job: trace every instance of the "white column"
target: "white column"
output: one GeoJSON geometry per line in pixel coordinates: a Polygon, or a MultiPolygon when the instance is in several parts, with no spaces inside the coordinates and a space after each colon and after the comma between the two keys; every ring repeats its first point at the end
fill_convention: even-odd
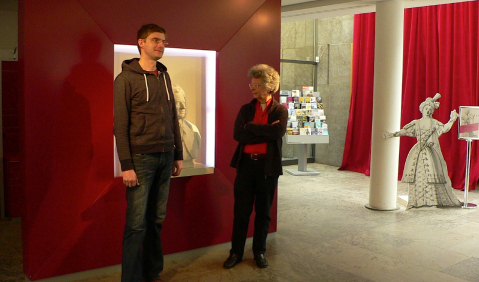
{"type": "Polygon", "coordinates": [[[370,177],[369,204],[365,207],[377,210],[397,210],[397,186],[399,151],[399,138],[383,139],[381,133],[386,132],[393,132],[400,129],[402,82],[404,19],[404,2],[397,0],[391,0],[376,3],[375,59],[373,105],[372,141],[371,154],[370,177]]]}

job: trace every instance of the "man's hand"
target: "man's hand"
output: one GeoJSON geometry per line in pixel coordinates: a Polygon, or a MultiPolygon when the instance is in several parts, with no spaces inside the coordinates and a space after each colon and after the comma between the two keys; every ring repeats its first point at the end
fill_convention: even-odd
{"type": "Polygon", "coordinates": [[[128,187],[134,187],[140,184],[137,178],[136,172],[132,169],[130,170],[124,171],[122,172],[123,178],[123,183],[128,187]]]}
{"type": "Polygon", "coordinates": [[[173,176],[177,176],[180,175],[181,172],[183,167],[183,161],[181,160],[176,160],[175,162],[174,160],[173,170],[171,175],[173,176]]]}

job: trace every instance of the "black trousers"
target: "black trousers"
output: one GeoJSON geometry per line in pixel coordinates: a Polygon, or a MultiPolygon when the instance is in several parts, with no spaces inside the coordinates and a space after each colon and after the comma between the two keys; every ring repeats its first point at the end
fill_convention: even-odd
{"type": "Polygon", "coordinates": [[[237,170],[237,174],[234,185],[234,196],[235,200],[234,209],[234,215],[232,241],[232,248],[229,253],[234,253],[242,257],[244,253],[244,249],[246,240],[249,222],[253,207],[254,205],[255,211],[253,245],[253,254],[264,254],[266,250],[266,240],[271,219],[270,215],[270,211],[278,181],[279,175],[267,177],[265,175],[265,160],[253,160],[244,155],[237,170]]]}

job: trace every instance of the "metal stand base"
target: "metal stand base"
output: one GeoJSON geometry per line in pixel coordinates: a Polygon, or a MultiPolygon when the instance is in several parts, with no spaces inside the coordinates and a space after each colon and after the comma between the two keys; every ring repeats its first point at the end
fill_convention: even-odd
{"type": "Polygon", "coordinates": [[[313,169],[307,169],[306,171],[302,171],[294,169],[286,169],[286,173],[287,172],[292,175],[298,176],[302,176],[309,175],[307,176],[315,175],[319,175],[319,172],[313,169]]]}
{"type": "Polygon", "coordinates": [[[398,207],[391,209],[380,209],[372,207],[368,204],[367,204],[364,206],[368,209],[378,211],[395,211],[401,209],[398,207]]]}
{"type": "Polygon", "coordinates": [[[469,181],[470,169],[471,144],[473,140],[469,139],[465,141],[467,141],[466,161],[465,179],[464,194],[464,201],[461,208],[465,208],[469,209],[478,207],[474,204],[468,202],[469,181]]]}
{"type": "Polygon", "coordinates": [[[465,209],[472,209],[477,208],[477,205],[472,203],[462,203],[462,208],[465,209]]]}
{"type": "Polygon", "coordinates": [[[303,176],[320,175],[318,174],[320,173],[313,169],[308,169],[307,166],[307,144],[298,144],[299,148],[298,159],[298,169],[286,169],[287,172],[293,175],[298,176],[303,176]]]}

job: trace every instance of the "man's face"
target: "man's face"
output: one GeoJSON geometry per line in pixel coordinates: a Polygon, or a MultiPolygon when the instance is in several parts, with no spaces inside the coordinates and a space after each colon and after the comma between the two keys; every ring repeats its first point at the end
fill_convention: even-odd
{"type": "Polygon", "coordinates": [[[186,115],[186,105],[185,94],[183,90],[181,89],[177,90],[175,90],[174,93],[176,102],[176,106],[178,117],[178,119],[185,119],[186,115]]]}
{"type": "Polygon", "coordinates": [[[138,40],[138,44],[140,47],[142,56],[146,56],[153,60],[157,61],[157,60],[161,59],[164,53],[165,47],[166,38],[165,34],[157,32],[152,32],[147,38],[138,40]]]}

